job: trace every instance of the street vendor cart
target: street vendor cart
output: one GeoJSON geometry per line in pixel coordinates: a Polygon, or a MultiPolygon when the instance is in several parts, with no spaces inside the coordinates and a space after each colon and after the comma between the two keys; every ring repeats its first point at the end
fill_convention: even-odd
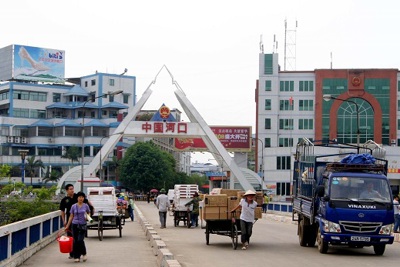
{"type": "Polygon", "coordinates": [[[180,221],[183,221],[185,226],[189,228],[191,224],[190,221],[190,211],[192,210],[192,206],[187,207],[186,204],[192,200],[195,192],[198,192],[198,184],[178,184],[174,186],[174,193],[172,207],[172,211],[174,218],[174,226],[177,227],[180,221]]]}
{"type": "Polygon", "coordinates": [[[94,208],[94,213],[92,217],[93,221],[87,225],[88,230],[97,230],[99,240],[102,241],[103,239],[103,230],[116,229],[119,231],[119,237],[122,237],[122,218],[120,214],[117,209],[117,201],[114,187],[88,187],[88,199],[92,204],[94,208]]]}

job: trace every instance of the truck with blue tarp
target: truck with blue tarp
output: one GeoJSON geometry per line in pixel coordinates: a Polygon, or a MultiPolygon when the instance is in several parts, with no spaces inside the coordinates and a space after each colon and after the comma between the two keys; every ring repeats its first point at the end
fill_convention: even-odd
{"type": "Polygon", "coordinates": [[[293,181],[293,212],[292,219],[298,222],[298,234],[300,246],[314,247],[316,242],[320,253],[327,253],[330,246],[344,246],[360,248],[372,246],[376,255],[383,255],[387,244],[392,244],[394,240],[392,233],[392,228],[394,220],[394,213],[393,200],[390,185],[387,177],[388,163],[385,159],[374,157],[372,149],[366,146],[347,144],[341,144],[336,141],[311,141],[304,137],[296,146],[293,181]]]}

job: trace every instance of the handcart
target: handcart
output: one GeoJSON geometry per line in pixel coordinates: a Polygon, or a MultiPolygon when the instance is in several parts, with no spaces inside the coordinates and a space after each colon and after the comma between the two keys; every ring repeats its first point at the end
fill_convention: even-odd
{"type": "Polygon", "coordinates": [[[88,230],[97,230],[99,240],[102,241],[103,239],[103,230],[115,229],[119,229],[119,237],[122,237],[122,216],[118,213],[117,209],[117,205],[115,191],[114,187],[95,187],[91,188],[88,188],[88,199],[94,207],[94,213],[92,217],[93,222],[87,224],[88,230]]]}
{"type": "Polygon", "coordinates": [[[214,234],[218,235],[227,236],[231,238],[232,244],[233,249],[237,250],[238,242],[238,236],[241,235],[240,220],[236,218],[236,212],[232,212],[232,219],[214,220],[206,220],[205,232],[206,236],[206,244],[209,245],[210,238],[210,234],[214,234]]]}
{"type": "Polygon", "coordinates": [[[122,225],[125,225],[125,219],[130,218],[129,210],[128,207],[128,203],[127,201],[122,199],[118,199],[117,202],[117,210],[121,217],[121,221],[122,225]]]}
{"type": "Polygon", "coordinates": [[[198,192],[198,185],[194,184],[178,184],[174,186],[173,204],[171,209],[174,217],[174,226],[177,227],[182,220],[185,226],[189,228],[191,227],[191,220],[190,216],[193,206],[187,207],[185,205],[192,200],[195,192],[198,192]]]}

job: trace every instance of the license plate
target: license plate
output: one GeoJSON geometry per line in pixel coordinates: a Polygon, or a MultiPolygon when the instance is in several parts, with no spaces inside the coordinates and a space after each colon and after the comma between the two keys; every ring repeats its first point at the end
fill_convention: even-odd
{"type": "Polygon", "coordinates": [[[370,237],[356,236],[351,236],[351,241],[357,241],[368,242],[370,241],[370,237]]]}

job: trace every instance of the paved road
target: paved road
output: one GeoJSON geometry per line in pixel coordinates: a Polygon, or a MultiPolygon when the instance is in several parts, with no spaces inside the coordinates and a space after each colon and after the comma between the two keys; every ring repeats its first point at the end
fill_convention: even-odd
{"type": "MultiPolygon", "coordinates": [[[[127,220],[122,231],[122,238],[119,238],[119,231],[114,229],[104,231],[104,237],[103,241],[99,241],[96,230],[89,230],[88,236],[85,240],[88,253],[88,260],[84,263],[78,263],[87,266],[107,266],[111,267],[116,266],[129,266],[152,267],[157,266],[157,259],[154,255],[142,228],[137,221],[133,222],[127,220]]],[[[59,246],[56,240],[25,262],[22,266],[58,267],[76,265],[73,260],[68,259],[68,254],[63,254],[59,252],[59,246]]]]}

